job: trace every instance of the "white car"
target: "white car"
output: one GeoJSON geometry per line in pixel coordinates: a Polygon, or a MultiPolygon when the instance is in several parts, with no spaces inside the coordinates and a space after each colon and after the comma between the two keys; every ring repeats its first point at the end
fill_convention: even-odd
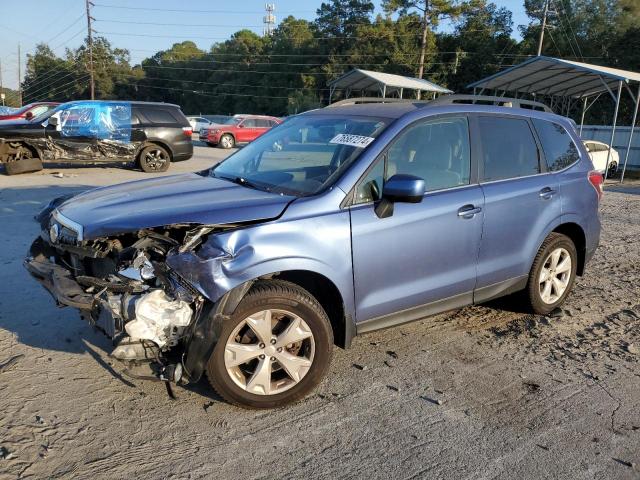
{"type": "Polygon", "coordinates": [[[198,133],[204,128],[208,127],[212,122],[207,119],[203,117],[195,116],[189,116],[187,118],[192,128],[194,133],[198,133]]]}
{"type": "MultiPolygon", "coordinates": [[[[586,140],[584,143],[589,153],[595,169],[603,173],[605,172],[609,147],[606,143],[593,140],[586,140]]],[[[609,170],[606,177],[612,177],[617,171],[619,163],[619,155],[617,151],[612,148],[609,160],[609,170]]]]}

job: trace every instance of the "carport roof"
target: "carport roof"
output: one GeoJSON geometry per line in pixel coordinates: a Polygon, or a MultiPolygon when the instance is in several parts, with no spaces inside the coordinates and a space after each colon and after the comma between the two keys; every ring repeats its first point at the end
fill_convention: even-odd
{"type": "Polygon", "coordinates": [[[617,88],[618,82],[622,81],[628,83],[632,81],[640,82],[640,73],[561,59],[552,57],[538,56],[471,84],[467,87],[510,92],[527,93],[578,98],[586,97],[606,92],[610,93],[617,88]]]}
{"type": "Polygon", "coordinates": [[[446,94],[454,92],[427,80],[386,73],[372,71],[359,69],[354,69],[327,84],[334,89],[344,90],[348,89],[358,91],[379,91],[382,87],[386,87],[387,93],[401,89],[405,89],[426,91],[446,94]]]}

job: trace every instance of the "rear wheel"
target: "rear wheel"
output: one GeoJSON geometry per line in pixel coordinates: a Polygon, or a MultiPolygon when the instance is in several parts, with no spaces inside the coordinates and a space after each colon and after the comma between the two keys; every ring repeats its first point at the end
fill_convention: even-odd
{"type": "Polygon", "coordinates": [[[609,178],[613,177],[617,173],[618,167],[617,163],[615,162],[611,162],[609,165],[607,174],[607,178],[609,178]]]}
{"type": "Polygon", "coordinates": [[[218,145],[222,148],[225,149],[229,149],[234,147],[235,145],[235,141],[232,135],[226,134],[225,134],[220,137],[218,145]]]}
{"type": "Polygon", "coordinates": [[[164,172],[168,170],[171,162],[171,157],[166,149],[158,145],[149,145],[141,151],[138,162],[141,169],[145,172],[149,173],[164,172]]]}
{"type": "Polygon", "coordinates": [[[549,313],[562,304],[568,295],[574,283],[577,269],[577,252],[574,244],[570,238],[558,233],[551,233],[543,243],[538,252],[531,268],[526,292],[530,306],[535,313],[545,315],[549,313]]]}
{"type": "Polygon", "coordinates": [[[286,405],[302,398],[319,383],[326,373],[332,356],[333,336],[329,320],[321,305],[305,290],[292,283],[281,281],[258,282],[241,302],[229,320],[223,325],[219,340],[207,365],[207,374],[212,387],[226,400],[236,405],[249,408],[271,408],[286,405]]]}

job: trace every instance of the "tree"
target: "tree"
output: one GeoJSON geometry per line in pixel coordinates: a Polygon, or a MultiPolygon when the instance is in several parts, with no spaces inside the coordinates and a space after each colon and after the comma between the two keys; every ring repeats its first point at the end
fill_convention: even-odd
{"type": "Polygon", "coordinates": [[[423,78],[425,66],[425,59],[427,48],[427,40],[430,33],[433,35],[433,29],[439,25],[440,21],[444,18],[456,19],[468,7],[469,3],[456,0],[383,0],[382,4],[385,11],[388,15],[395,13],[401,16],[417,12],[421,18],[422,28],[420,51],[419,66],[417,74],[418,78],[423,78]]]}

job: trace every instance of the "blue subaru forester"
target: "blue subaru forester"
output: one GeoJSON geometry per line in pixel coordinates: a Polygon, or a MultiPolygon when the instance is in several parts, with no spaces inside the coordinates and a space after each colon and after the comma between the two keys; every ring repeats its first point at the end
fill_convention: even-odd
{"type": "Polygon", "coordinates": [[[277,407],[304,397],[328,371],[334,343],[347,348],[356,335],[517,292],[535,314],[548,314],[564,301],[598,245],[600,229],[598,205],[602,192],[602,176],[595,170],[570,120],[547,112],[508,107],[418,102],[350,105],[311,111],[291,118],[208,171],[146,180],[92,190],[74,197],[56,199],[37,216],[43,228],[24,265],[50,291],[58,304],[79,308],[82,316],[114,340],[113,356],[124,362],[147,362],[153,372],[167,382],[196,382],[205,371],[214,389],[231,403],[253,408],[277,407]]]}

